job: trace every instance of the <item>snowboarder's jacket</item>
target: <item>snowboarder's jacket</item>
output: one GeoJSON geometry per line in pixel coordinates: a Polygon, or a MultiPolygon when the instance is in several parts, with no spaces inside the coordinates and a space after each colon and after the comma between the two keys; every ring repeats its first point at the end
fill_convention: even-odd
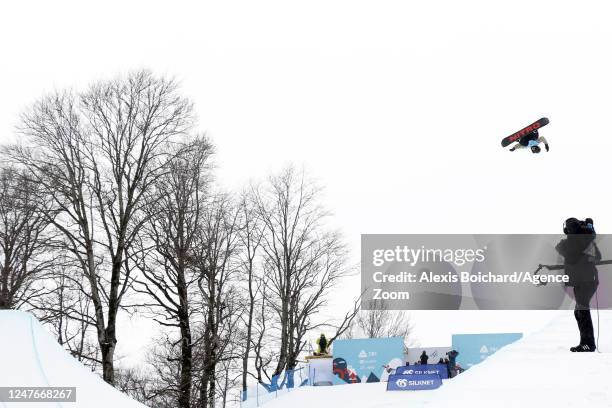
{"type": "Polygon", "coordinates": [[[567,237],[559,242],[556,247],[557,252],[564,257],[565,274],[569,276],[569,282],[565,285],[570,286],[576,286],[581,283],[590,282],[598,283],[598,273],[595,264],[601,260],[601,254],[595,243],[595,234],[573,233],[570,232],[567,237]]]}
{"type": "Polygon", "coordinates": [[[522,138],[513,146],[512,151],[520,149],[528,148],[532,146],[538,145],[543,142],[546,147],[548,152],[548,141],[542,136],[538,136],[536,132],[535,134],[531,134],[526,137],[522,138]]]}

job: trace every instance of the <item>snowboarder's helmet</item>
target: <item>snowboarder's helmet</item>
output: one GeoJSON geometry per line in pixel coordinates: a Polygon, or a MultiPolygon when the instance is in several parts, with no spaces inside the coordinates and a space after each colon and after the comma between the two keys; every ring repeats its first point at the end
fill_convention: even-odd
{"type": "Polygon", "coordinates": [[[335,358],[333,361],[334,368],[341,369],[345,369],[347,368],[347,364],[346,359],[338,357],[340,358],[335,358]]]}
{"type": "Polygon", "coordinates": [[[532,146],[531,149],[532,153],[536,154],[539,153],[540,153],[541,149],[539,146],[532,146]]]}

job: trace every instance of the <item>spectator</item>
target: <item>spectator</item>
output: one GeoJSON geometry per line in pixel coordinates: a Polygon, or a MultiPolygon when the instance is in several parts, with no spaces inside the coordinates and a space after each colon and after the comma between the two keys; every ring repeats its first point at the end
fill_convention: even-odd
{"type": "Polygon", "coordinates": [[[318,354],[319,355],[323,355],[327,354],[327,340],[324,334],[322,333],[317,343],[319,347],[318,354]]]}
{"type": "Polygon", "coordinates": [[[422,355],[421,353],[420,360],[421,364],[425,365],[428,364],[428,355],[427,355],[425,350],[423,350],[422,355]]]}
{"type": "Polygon", "coordinates": [[[438,364],[445,364],[444,359],[441,357],[438,362],[438,364]]]}
{"type": "Polygon", "coordinates": [[[451,350],[451,351],[447,353],[448,357],[448,364],[449,378],[453,378],[457,374],[456,365],[456,357],[458,356],[459,352],[455,350],[451,350]]]}

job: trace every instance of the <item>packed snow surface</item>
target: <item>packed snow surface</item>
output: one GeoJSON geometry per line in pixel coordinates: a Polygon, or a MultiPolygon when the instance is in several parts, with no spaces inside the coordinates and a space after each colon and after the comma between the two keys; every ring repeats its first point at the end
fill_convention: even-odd
{"type": "MultiPolygon", "coordinates": [[[[454,379],[446,380],[440,389],[425,391],[385,391],[386,383],[357,384],[326,387],[303,387],[280,397],[264,406],[268,408],[348,407],[353,408],[380,407],[464,407],[468,408],[513,407],[612,407],[612,389],[609,378],[612,371],[612,311],[600,311],[600,353],[571,353],[568,349],[578,343],[578,332],[572,311],[563,311],[544,328],[500,350],[481,363],[471,368],[454,379]]],[[[597,330],[597,314],[592,312],[596,332],[597,330]]]]}
{"type": "Polygon", "coordinates": [[[76,403],[24,402],[0,402],[0,408],[69,408],[146,408],[142,404],[128,397],[106,383],[97,375],[80,363],[61,347],[48,331],[30,314],[17,311],[0,311],[0,387],[76,387],[76,403]]]}

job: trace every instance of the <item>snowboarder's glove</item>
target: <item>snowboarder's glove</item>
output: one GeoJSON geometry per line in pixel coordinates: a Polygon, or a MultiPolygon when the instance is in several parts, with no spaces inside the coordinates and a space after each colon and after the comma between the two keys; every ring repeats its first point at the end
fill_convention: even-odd
{"type": "Polygon", "coordinates": [[[549,150],[549,145],[547,144],[545,144],[546,151],[548,152],[549,150]]]}
{"type": "Polygon", "coordinates": [[[510,150],[511,152],[515,150],[515,147],[512,147],[510,150]]]}

